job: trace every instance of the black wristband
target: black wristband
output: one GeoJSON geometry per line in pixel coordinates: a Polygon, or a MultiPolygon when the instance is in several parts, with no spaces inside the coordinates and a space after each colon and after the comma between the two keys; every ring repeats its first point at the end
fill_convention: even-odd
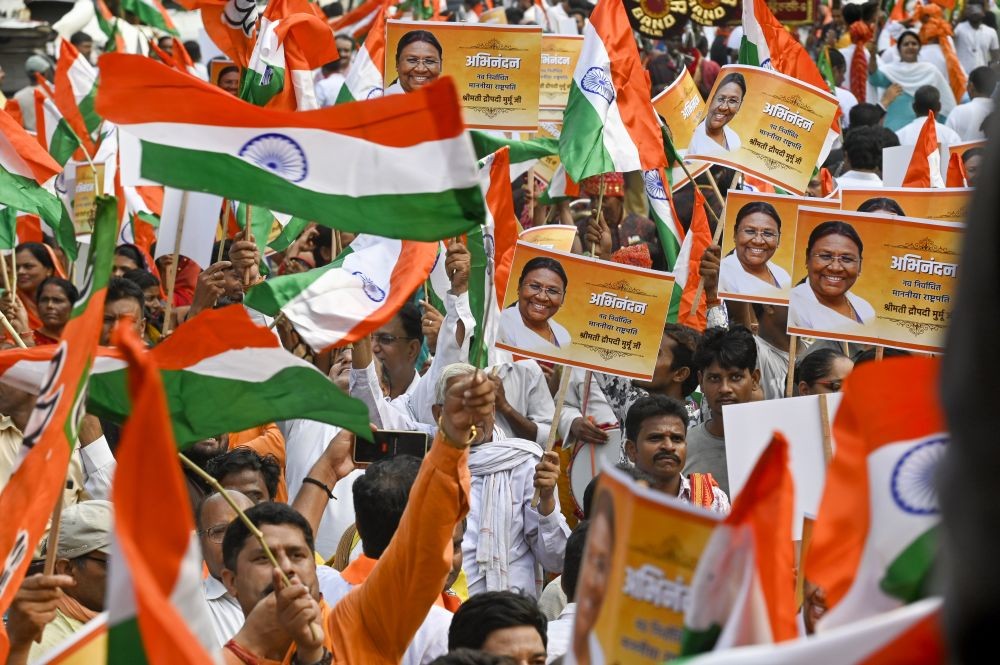
{"type": "Polygon", "coordinates": [[[332,488],[331,488],[317,479],[308,476],[303,479],[303,484],[307,484],[306,483],[314,485],[322,489],[327,495],[329,499],[336,500],[336,497],[334,496],[332,488]]]}

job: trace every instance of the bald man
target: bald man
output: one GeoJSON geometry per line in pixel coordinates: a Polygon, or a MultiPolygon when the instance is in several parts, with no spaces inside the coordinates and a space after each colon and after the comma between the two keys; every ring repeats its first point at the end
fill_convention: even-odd
{"type": "MultiPolygon", "coordinates": [[[[238,515],[220,493],[208,495],[199,505],[196,516],[199,540],[201,545],[204,560],[210,574],[203,582],[203,590],[213,621],[213,626],[220,650],[244,624],[244,615],[238,601],[230,595],[221,581],[223,565],[222,542],[227,526],[238,515]]],[[[229,491],[229,495],[241,510],[246,510],[255,505],[248,497],[238,491],[229,491]]]]}

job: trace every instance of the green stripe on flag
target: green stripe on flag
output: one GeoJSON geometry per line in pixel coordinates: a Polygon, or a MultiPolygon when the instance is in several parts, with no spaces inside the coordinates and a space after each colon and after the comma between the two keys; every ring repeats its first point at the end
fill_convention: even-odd
{"type": "Polygon", "coordinates": [[[603,137],[604,123],[594,108],[574,81],[570,89],[566,108],[564,114],[564,124],[559,141],[560,159],[570,177],[577,183],[590,176],[617,171],[615,163],[605,147],[603,137]]]}
{"type": "Polygon", "coordinates": [[[471,312],[476,320],[476,328],[470,343],[469,356],[469,363],[479,368],[486,368],[489,363],[487,342],[484,338],[484,326],[485,318],[489,315],[486,310],[487,288],[492,288],[487,270],[488,259],[485,250],[483,228],[479,226],[467,234],[467,248],[470,253],[471,264],[468,295],[471,312]]]}
{"type": "Polygon", "coordinates": [[[154,228],[158,228],[160,224],[160,218],[156,215],[152,213],[144,211],[140,211],[134,216],[142,221],[154,227],[154,228]]]}
{"type": "Polygon", "coordinates": [[[32,179],[16,175],[0,167],[0,203],[21,211],[38,215],[49,226],[55,230],[57,243],[72,260],[77,259],[78,251],[72,221],[65,207],[60,199],[42,187],[32,179]]]}
{"type": "Polygon", "coordinates": [[[302,234],[309,222],[299,217],[292,217],[277,237],[272,242],[268,243],[268,247],[277,252],[283,252],[302,234]]]}
{"type": "Polygon", "coordinates": [[[76,135],[63,118],[60,118],[58,123],[49,140],[48,150],[50,154],[56,162],[63,166],[66,164],[80,145],[80,143],[76,135]]]}
{"type": "Polygon", "coordinates": [[[6,206],[0,206],[0,249],[13,249],[17,245],[16,224],[17,210],[6,206]]]}
{"type": "Polygon", "coordinates": [[[738,64],[754,66],[761,66],[757,46],[744,35],[741,41],[738,57],[738,64]]]}
{"type": "Polygon", "coordinates": [[[925,532],[905,548],[888,567],[884,576],[880,582],[880,587],[885,593],[906,603],[911,603],[931,595],[930,578],[938,546],[938,527],[935,526],[925,532]]]}
{"type": "Polygon", "coordinates": [[[122,10],[134,14],[138,19],[141,24],[157,28],[161,30],[179,37],[179,35],[176,29],[171,29],[167,24],[157,8],[140,0],[121,0],[121,6],[122,10]]]}
{"type": "MultiPolygon", "coordinates": [[[[683,630],[680,643],[680,654],[687,656],[708,652],[715,646],[721,633],[722,627],[716,623],[707,628],[702,630],[693,630],[686,627],[683,630]]],[[[679,661],[672,661],[675,663],[679,661]]]]}
{"type": "Polygon", "coordinates": [[[148,661],[145,652],[137,616],[133,616],[108,628],[107,665],[146,665],[148,661]]]}
{"type": "Polygon", "coordinates": [[[143,177],[174,187],[194,191],[207,191],[231,199],[313,220],[320,224],[355,233],[369,233],[390,238],[433,241],[465,234],[481,222],[484,208],[483,196],[478,184],[459,189],[391,195],[354,196],[320,193],[300,187],[283,178],[230,155],[179,148],[143,141],[142,147],[141,173],[143,177]]]}
{"type": "Polygon", "coordinates": [[[244,69],[240,84],[239,97],[242,99],[258,106],[265,106],[272,98],[283,90],[285,82],[285,70],[265,64],[263,73],[250,69],[244,69]]]}
{"type": "Polygon", "coordinates": [[[514,164],[553,155],[559,155],[559,144],[557,139],[548,137],[521,141],[497,136],[484,132],[470,129],[470,133],[476,154],[477,159],[482,159],[504,147],[509,147],[510,164],[514,164]]]}
{"type": "MultiPolygon", "coordinates": [[[[362,436],[369,435],[367,406],[343,393],[321,373],[312,369],[293,366],[280,371],[264,381],[249,381],[205,375],[183,370],[165,370],[161,372],[177,443],[180,448],[222,432],[240,431],[269,422],[297,418],[312,420],[340,426],[362,436]]],[[[132,409],[126,384],[126,371],[92,374],[88,396],[88,412],[121,424],[132,409]]]]}
{"type": "Polygon", "coordinates": [[[102,118],[97,113],[95,108],[97,92],[97,84],[91,90],[81,101],[79,105],[79,109],[87,130],[92,136],[97,132],[102,122],[102,118]]]}
{"type": "Polygon", "coordinates": [[[349,246],[333,261],[325,266],[300,273],[295,273],[270,279],[249,289],[244,298],[244,305],[271,317],[277,316],[281,309],[296,298],[313,283],[323,277],[326,272],[341,268],[346,257],[354,252],[349,246]]]}

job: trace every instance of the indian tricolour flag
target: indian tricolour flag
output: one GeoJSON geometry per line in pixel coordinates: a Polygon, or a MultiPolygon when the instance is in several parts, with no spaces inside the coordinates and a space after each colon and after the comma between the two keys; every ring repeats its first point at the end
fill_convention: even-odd
{"type": "Polygon", "coordinates": [[[935,483],[939,464],[946,452],[949,439],[938,395],[940,359],[911,357],[859,366],[845,383],[843,397],[833,427],[835,454],[830,464],[806,566],[806,578],[825,590],[829,610],[820,623],[820,631],[861,620],[928,596],[930,577],[937,548],[940,511],[935,483]]]}
{"type": "Polygon", "coordinates": [[[919,132],[910,162],[905,173],[902,184],[903,187],[923,188],[941,188],[945,186],[941,171],[939,144],[937,134],[935,116],[933,110],[929,112],[919,132]]]}
{"type": "Polygon", "coordinates": [[[270,0],[261,16],[255,45],[241,81],[240,97],[256,105],[291,111],[318,109],[319,104],[315,91],[313,71],[326,63],[338,59],[338,54],[332,32],[315,5],[307,0],[270,0]]]}
{"type": "Polygon", "coordinates": [[[546,204],[552,203],[560,199],[574,199],[580,197],[580,186],[567,176],[565,166],[560,163],[553,175],[545,192],[540,196],[539,201],[546,204]]]}
{"type": "MultiPolygon", "coordinates": [[[[285,351],[272,333],[251,320],[242,306],[232,306],[203,312],[186,323],[150,352],[161,371],[173,424],[174,436],[181,445],[188,444],[223,431],[240,431],[272,421],[302,418],[324,422],[365,434],[369,415],[363,404],[347,396],[312,365],[285,351]]],[[[90,412],[117,422],[123,422],[133,410],[126,385],[125,364],[119,352],[102,347],[94,361],[87,406],[90,412]]],[[[0,382],[33,393],[39,392],[47,360],[51,359],[54,348],[45,346],[0,353],[0,382]]]]}
{"type": "MultiPolygon", "coordinates": [[[[96,197],[97,210],[90,253],[80,297],[73,305],[62,339],[53,349],[51,359],[42,370],[41,391],[27,422],[10,479],[0,493],[0,515],[8,516],[0,522],[0,561],[4,562],[0,582],[0,613],[6,613],[27,571],[32,552],[42,537],[56,502],[63,492],[67,470],[77,441],[79,425],[85,410],[84,402],[89,376],[101,331],[107,282],[110,276],[116,229],[116,201],[109,197],[96,197]]],[[[0,662],[6,662],[9,644],[5,630],[0,626],[0,662]]]]}
{"type": "Polygon", "coordinates": [[[667,320],[692,327],[704,331],[707,321],[707,313],[706,300],[703,293],[696,311],[692,312],[694,300],[700,280],[700,262],[705,249],[712,244],[712,235],[705,209],[706,202],[699,190],[695,188],[690,226],[684,237],[673,265],[673,272],[675,279],[667,320]]]}
{"type": "Polygon", "coordinates": [[[221,662],[214,631],[213,620],[202,597],[202,556],[193,518],[188,510],[164,511],[164,506],[182,506],[187,497],[183,473],[177,462],[177,453],[160,369],[127,320],[117,325],[113,339],[128,363],[128,392],[134,407],[121,432],[113,490],[115,519],[105,604],[108,612],[107,663],[203,665],[221,662]]]}
{"type": "Polygon", "coordinates": [[[38,86],[34,89],[36,120],[36,135],[40,144],[53,158],[60,166],[64,166],[73,156],[80,144],[76,134],[69,125],[53,101],[51,93],[44,91],[47,86],[40,81],[38,86]]]}
{"type": "Polygon", "coordinates": [[[775,433],[772,441],[759,458],[748,480],[724,522],[715,528],[700,558],[692,580],[689,605],[685,611],[681,653],[686,655],[747,645],[771,643],[794,639],[798,634],[794,591],[795,581],[791,526],[794,500],[793,480],[788,465],[788,444],[782,435],[775,433]]]}
{"type": "Polygon", "coordinates": [[[72,222],[62,202],[54,193],[56,178],[63,170],[40,145],[34,137],[30,135],[7,113],[0,111],[0,203],[16,210],[38,215],[54,232],[59,245],[74,259],[78,253],[72,222]]]}
{"type": "Polygon", "coordinates": [[[339,104],[354,101],[361,101],[381,97],[384,91],[385,46],[386,32],[386,6],[380,6],[377,11],[371,24],[371,28],[364,42],[354,56],[344,83],[339,92],[335,103],[339,104]]]}
{"type": "Polygon", "coordinates": [[[250,289],[243,301],[247,306],[272,317],[281,313],[290,321],[304,342],[317,352],[350,343],[370,333],[392,318],[429,275],[437,253],[437,243],[404,241],[363,234],[358,236],[336,260],[326,266],[300,273],[270,279],[250,289]]]}
{"type": "MultiPolygon", "coordinates": [[[[829,88],[818,67],[798,39],[777,20],[764,0],[745,0],[743,4],[742,23],[744,31],[739,53],[739,64],[763,67],[792,77],[809,84],[822,91],[829,88]]],[[[840,132],[839,119],[828,133],[818,164],[824,162],[840,132]]]]}
{"type": "Polygon", "coordinates": [[[560,158],[572,180],[579,182],[586,177],[607,172],[645,170],[662,167],[666,164],[661,134],[656,114],[651,104],[648,74],[643,68],[626,11],[621,2],[599,2],[584,29],[584,41],[570,89],[560,141],[560,158]]]}
{"type": "Polygon", "coordinates": [[[470,351],[470,362],[480,367],[486,367],[495,363],[496,339],[499,328],[499,319],[518,235],[518,227],[513,205],[509,176],[510,164],[510,148],[504,147],[484,159],[481,169],[481,185],[487,204],[487,218],[483,226],[467,234],[467,242],[471,257],[471,269],[469,291],[470,308],[476,320],[476,329],[470,351]]]}
{"type": "Polygon", "coordinates": [[[368,0],[346,14],[330,20],[329,24],[337,35],[344,34],[348,35],[356,40],[360,40],[373,29],[377,14],[381,8],[387,9],[396,4],[393,0],[368,0]]]}
{"type": "Polygon", "coordinates": [[[179,33],[169,14],[159,0],[120,0],[123,11],[131,13],[137,17],[139,23],[156,28],[177,36],[179,33]]]}
{"type": "Polygon", "coordinates": [[[671,661],[673,665],[800,665],[804,664],[871,665],[935,665],[948,662],[943,638],[941,598],[932,598],[806,638],[775,644],[739,647],[671,661]]]}
{"type": "Polygon", "coordinates": [[[97,70],[78,51],[68,40],[60,38],[54,81],[54,101],[64,119],[81,140],[85,148],[92,157],[97,150],[93,140],[97,135],[102,120],[95,110],[95,104],[97,88],[97,70]]]}
{"type": "Polygon", "coordinates": [[[121,128],[123,185],[140,184],[142,178],[181,189],[207,192],[351,232],[427,241],[460,235],[482,222],[485,213],[473,149],[464,127],[454,83],[448,76],[413,93],[305,112],[287,112],[255,107],[217,88],[144,57],[113,54],[102,57],[102,82],[98,95],[98,111],[121,128]]]}

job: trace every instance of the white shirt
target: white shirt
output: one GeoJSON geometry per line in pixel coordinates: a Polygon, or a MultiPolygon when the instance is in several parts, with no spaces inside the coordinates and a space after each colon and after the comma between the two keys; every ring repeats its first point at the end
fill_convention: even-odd
{"type": "Polygon", "coordinates": [[[504,309],[500,316],[500,328],[498,340],[528,351],[551,353],[557,348],[566,348],[571,344],[571,338],[569,332],[552,318],[548,319],[548,325],[555,340],[555,344],[528,328],[524,323],[518,305],[504,309]]]}
{"type": "MultiPolygon", "coordinates": [[[[501,379],[506,399],[513,409],[537,425],[536,443],[543,446],[548,438],[554,412],[554,403],[541,369],[534,360],[522,360],[512,363],[504,363],[496,366],[496,375],[501,379]]],[[[509,438],[518,436],[503,415],[497,412],[496,417],[496,424],[509,438]]]]}
{"type": "Polygon", "coordinates": [[[333,106],[336,102],[338,95],[346,80],[345,76],[339,72],[335,72],[315,84],[316,97],[321,107],[333,106]]]}
{"type": "Polygon", "coordinates": [[[862,172],[850,170],[835,179],[839,187],[851,186],[868,187],[874,186],[883,187],[883,180],[876,173],[862,172]]]}
{"type": "MultiPolygon", "coordinates": [[[[324,423],[308,420],[296,419],[276,423],[285,440],[286,454],[285,476],[290,500],[294,500],[302,485],[302,481],[326,449],[330,441],[340,432],[340,428],[324,423]]],[[[334,500],[328,501],[315,537],[315,549],[324,559],[328,559],[335,554],[343,533],[355,522],[353,498],[353,483],[364,471],[356,470],[337,482],[333,489],[334,500]]]]}
{"type": "Polygon", "coordinates": [[[238,601],[228,593],[222,582],[210,575],[203,581],[202,588],[212,621],[212,628],[220,650],[242,627],[246,618],[238,601]]]}
{"type": "Polygon", "coordinates": [[[547,630],[547,654],[546,663],[551,663],[559,657],[565,655],[569,649],[573,633],[573,624],[575,619],[577,603],[571,602],[564,607],[558,618],[548,623],[547,630]]]}
{"type": "Polygon", "coordinates": [[[720,267],[718,290],[729,294],[754,295],[772,297],[784,297],[791,284],[791,278],[785,270],[770,261],[766,265],[767,269],[777,284],[765,281],[747,271],[743,266],[735,252],[725,256],[721,262],[720,267]]]}
{"type": "Polygon", "coordinates": [[[945,81],[950,81],[949,76],[947,62],[940,44],[935,43],[931,44],[926,44],[922,46],[918,56],[918,61],[923,62],[927,62],[935,66],[941,73],[945,81]]]}
{"type": "MultiPolygon", "coordinates": [[[[915,119],[903,127],[896,131],[896,133],[901,145],[916,145],[920,132],[924,126],[927,116],[915,118],[915,119]]],[[[962,139],[954,130],[935,120],[935,128],[939,145],[947,146],[960,143],[962,139]]]]}
{"type": "Polygon", "coordinates": [[[981,128],[986,117],[993,112],[995,106],[993,100],[987,97],[976,97],[967,102],[956,107],[949,115],[945,124],[949,128],[955,131],[962,141],[969,141],[985,139],[985,134],[981,128]]]}
{"type": "Polygon", "coordinates": [[[837,98],[842,114],[840,121],[842,128],[846,129],[849,125],[849,114],[851,109],[858,104],[857,98],[851,91],[841,87],[836,87],[833,92],[837,98]]]}
{"type": "Polygon", "coordinates": [[[778,349],[758,336],[754,336],[757,349],[757,367],[761,373],[761,386],[763,390],[765,399],[777,399],[785,397],[786,382],[789,362],[789,352],[778,349]]]}
{"type": "Polygon", "coordinates": [[[741,141],[738,135],[727,124],[722,127],[726,148],[719,144],[707,135],[705,122],[703,121],[696,127],[688,147],[687,155],[724,156],[736,151],[741,147],[741,141]]]}
{"type": "Polygon", "coordinates": [[[738,51],[740,50],[741,42],[744,35],[744,30],[742,25],[736,25],[730,33],[726,45],[728,50],[738,51]]]}
{"type": "MultiPolygon", "coordinates": [[[[535,599],[538,595],[535,567],[537,561],[548,572],[561,573],[566,542],[571,531],[559,507],[558,492],[556,496],[556,507],[549,515],[543,516],[531,504],[534,493],[535,458],[530,458],[511,471],[510,483],[511,497],[515,504],[510,526],[509,589],[518,589],[535,599]]],[[[467,518],[467,530],[462,544],[463,569],[467,576],[469,594],[474,595],[486,590],[485,574],[476,561],[476,552],[482,520],[483,494],[485,490],[485,476],[471,476],[470,509],[467,518]]],[[[503,445],[503,440],[479,444],[483,446],[503,445]]],[[[479,445],[470,450],[470,455],[475,455],[479,445]]]]}
{"type": "Polygon", "coordinates": [[[954,38],[957,57],[968,75],[976,68],[989,65],[992,50],[1000,50],[1000,40],[995,30],[984,23],[976,29],[966,20],[956,25],[954,29],[954,38]]]}
{"type": "MultiPolygon", "coordinates": [[[[573,421],[582,416],[583,397],[586,387],[584,383],[585,370],[573,368],[560,417],[560,432],[567,436],[573,421]]],[[[592,418],[594,423],[599,426],[618,423],[618,419],[598,381],[596,373],[591,373],[591,382],[587,405],[587,415],[592,418]]]]}

